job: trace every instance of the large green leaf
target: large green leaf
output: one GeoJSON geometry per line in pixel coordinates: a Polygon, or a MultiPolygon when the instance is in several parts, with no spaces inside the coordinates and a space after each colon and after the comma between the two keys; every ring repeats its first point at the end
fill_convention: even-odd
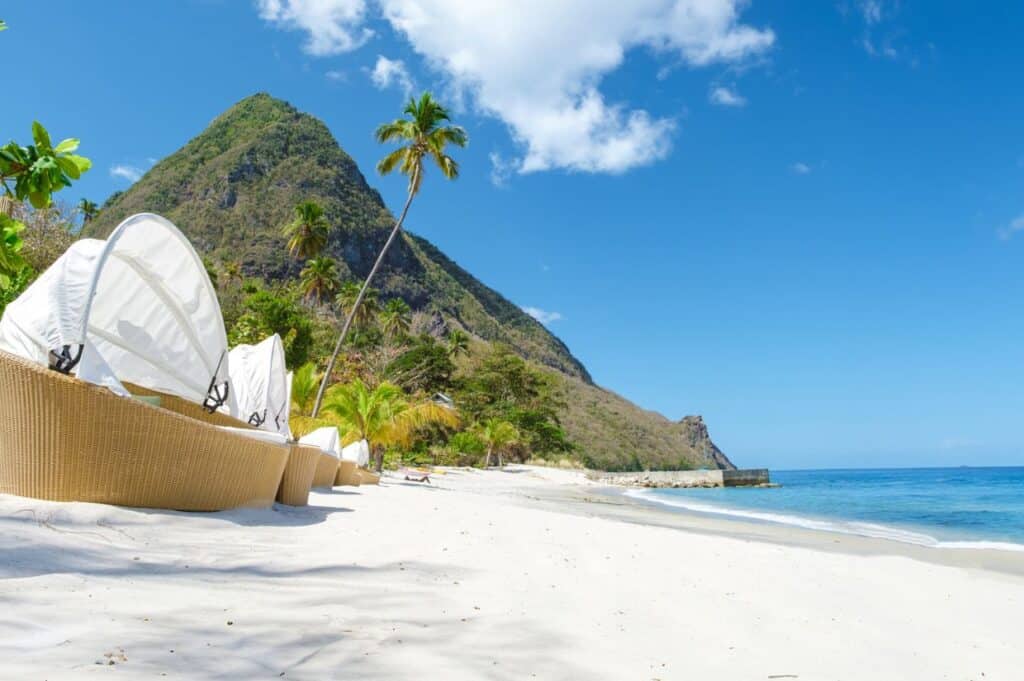
{"type": "Polygon", "coordinates": [[[44,127],[38,121],[34,121],[32,126],[33,134],[33,138],[37,146],[42,150],[48,151],[52,149],[50,138],[48,133],[44,127]]]}
{"type": "Polygon", "coordinates": [[[80,146],[80,140],[73,138],[68,138],[61,141],[54,150],[56,154],[66,154],[74,151],[80,146]]]}

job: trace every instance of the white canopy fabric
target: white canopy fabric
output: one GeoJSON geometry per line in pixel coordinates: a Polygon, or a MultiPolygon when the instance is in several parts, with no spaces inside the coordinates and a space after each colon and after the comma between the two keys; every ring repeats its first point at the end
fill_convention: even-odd
{"type": "Polygon", "coordinates": [[[5,311],[0,323],[0,348],[42,364],[56,365],[55,358],[64,357],[63,370],[73,369],[79,378],[126,394],[121,382],[129,382],[202,404],[210,395],[213,405],[225,404],[235,414],[231,393],[225,394],[229,377],[226,334],[217,297],[201,260],[184,235],[169,220],[153,214],[138,214],[122,222],[107,240],[85,239],[76,242],[5,311]]]}
{"type": "Polygon", "coordinates": [[[289,426],[290,388],[281,338],[276,334],[255,345],[238,345],[229,352],[230,379],[238,411],[235,415],[240,419],[267,431],[276,432],[290,438],[291,434],[289,426]]]}
{"type": "Polygon", "coordinates": [[[321,427],[300,438],[298,443],[319,447],[322,451],[340,459],[341,449],[341,439],[337,427],[321,427]]]}
{"type": "Polygon", "coordinates": [[[360,440],[344,447],[341,452],[341,460],[356,461],[357,465],[365,467],[369,462],[369,447],[366,440],[360,440]]]}

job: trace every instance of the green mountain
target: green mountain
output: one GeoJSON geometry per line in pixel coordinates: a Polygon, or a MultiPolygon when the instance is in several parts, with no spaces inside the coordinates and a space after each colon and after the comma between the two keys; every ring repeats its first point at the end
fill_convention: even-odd
{"type": "MultiPolygon", "coordinates": [[[[377,191],[370,187],[354,161],[344,152],[322,121],[266,94],[257,94],[240,102],[215,119],[208,128],[176,152],[154,165],[133,187],[110,198],[98,217],[87,225],[83,235],[104,237],[128,215],[147,211],[164,215],[182,229],[199,251],[214,261],[239,260],[246,274],[270,281],[296,278],[303,265],[288,255],[280,227],[293,219],[293,207],[302,200],[314,200],[322,205],[332,226],[327,252],[337,260],[341,277],[359,280],[366,275],[395,220],[377,191]]],[[[565,419],[567,432],[598,465],[606,461],[608,467],[637,467],[682,468],[718,465],[705,444],[692,445],[691,426],[669,422],[593,385],[586,368],[558,338],[514,304],[476,279],[426,240],[408,233],[392,247],[375,282],[384,298],[401,297],[416,311],[433,314],[446,324],[460,326],[483,340],[506,342],[526,358],[555,372],[562,380],[570,407],[565,419]]]]}

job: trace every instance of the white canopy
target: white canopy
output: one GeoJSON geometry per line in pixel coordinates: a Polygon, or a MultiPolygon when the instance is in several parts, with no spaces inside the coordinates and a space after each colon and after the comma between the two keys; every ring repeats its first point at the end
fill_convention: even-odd
{"type": "Polygon", "coordinates": [[[321,427],[300,438],[298,443],[319,447],[322,451],[340,459],[341,449],[341,439],[337,427],[321,427]]]}
{"type": "Polygon", "coordinates": [[[255,345],[238,345],[229,352],[230,379],[237,406],[237,417],[264,430],[279,433],[290,438],[289,419],[290,387],[281,338],[276,334],[255,345]]]}
{"type": "Polygon", "coordinates": [[[369,447],[366,440],[360,440],[344,447],[341,452],[341,460],[354,461],[360,466],[366,466],[369,461],[369,447]]]}
{"type": "Polygon", "coordinates": [[[76,242],[5,311],[0,323],[0,349],[66,372],[75,370],[79,378],[125,393],[122,380],[214,407],[234,402],[227,389],[229,376],[226,335],[217,297],[201,260],[183,234],[169,221],[154,214],[137,214],[121,223],[107,240],[84,239],[76,242]]]}

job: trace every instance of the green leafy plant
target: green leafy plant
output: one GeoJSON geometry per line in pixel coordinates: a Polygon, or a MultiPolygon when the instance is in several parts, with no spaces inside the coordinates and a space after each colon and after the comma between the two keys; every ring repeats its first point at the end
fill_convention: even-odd
{"type": "Polygon", "coordinates": [[[37,120],[32,127],[33,144],[24,146],[12,141],[0,148],[0,181],[7,196],[21,201],[28,200],[35,209],[44,209],[52,203],[52,194],[70,185],[91,167],[91,160],[73,153],[79,148],[79,139],[68,138],[53,146],[47,131],[37,120]]]}
{"type": "Polygon", "coordinates": [[[3,20],[0,20],[0,33],[8,28],[6,24],[3,20]]]}
{"type": "Polygon", "coordinates": [[[22,270],[26,268],[26,264],[20,253],[23,246],[23,241],[21,235],[25,228],[24,224],[6,215],[0,214],[0,289],[5,291],[11,286],[12,278],[17,276],[22,270]]]}

